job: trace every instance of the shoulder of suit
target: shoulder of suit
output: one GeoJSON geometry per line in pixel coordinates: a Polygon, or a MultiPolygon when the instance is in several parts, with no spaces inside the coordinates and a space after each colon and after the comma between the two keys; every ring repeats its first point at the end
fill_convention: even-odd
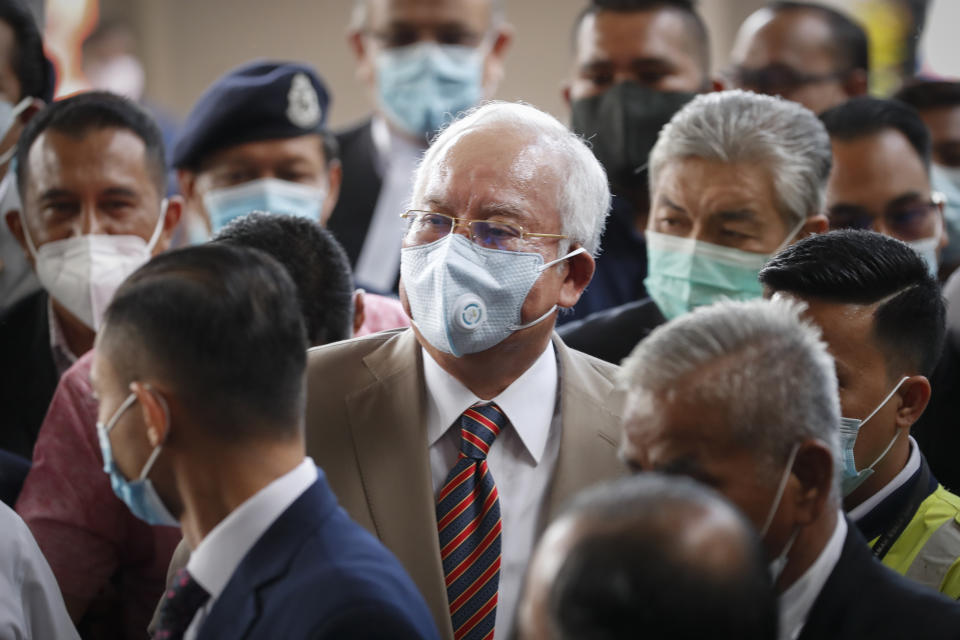
{"type": "Polygon", "coordinates": [[[371,136],[370,130],[372,119],[368,117],[360,121],[347,126],[334,132],[335,137],[341,146],[348,144],[357,138],[364,135],[371,136]]]}
{"type": "Polygon", "coordinates": [[[583,366],[595,372],[601,376],[615,383],[621,367],[565,345],[564,347],[572,360],[579,366],[583,366]]]}

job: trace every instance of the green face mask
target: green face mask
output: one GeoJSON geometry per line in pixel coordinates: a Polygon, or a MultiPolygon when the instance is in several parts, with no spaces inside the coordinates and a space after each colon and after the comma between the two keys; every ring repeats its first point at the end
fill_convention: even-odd
{"type": "Polygon", "coordinates": [[[572,115],[571,128],[590,142],[595,155],[602,164],[615,191],[646,190],[648,156],[658,137],[660,130],[680,108],[695,97],[695,93],[657,91],[632,82],[620,82],[598,95],[574,101],[571,106],[572,115]]]}
{"type": "MultiPolygon", "coordinates": [[[[747,300],[762,297],[763,290],[758,278],[759,271],[773,254],[764,254],[744,251],[700,241],[663,234],[648,230],[645,234],[648,257],[648,275],[644,281],[647,291],[665,317],[670,320],[701,306],[705,306],[724,299],[735,300],[747,300]]],[[[804,221],[788,234],[784,242],[774,253],[778,252],[803,226],[804,221]]]]}

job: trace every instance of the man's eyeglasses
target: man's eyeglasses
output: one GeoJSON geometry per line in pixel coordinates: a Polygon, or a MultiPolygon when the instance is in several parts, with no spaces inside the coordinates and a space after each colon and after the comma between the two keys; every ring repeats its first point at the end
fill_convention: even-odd
{"type": "Polygon", "coordinates": [[[468,220],[434,212],[415,210],[410,210],[401,215],[408,223],[405,237],[408,242],[415,245],[428,244],[449,235],[457,224],[465,225],[469,228],[471,241],[483,247],[493,249],[511,251],[523,251],[526,238],[541,238],[566,239],[567,235],[527,232],[520,226],[509,222],[485,220],[468,220]]]}
{"type": "Polygon", "coordinates": [[[772,95],[782,95],[803,86],[823,82],[838,80],[847,75],[848,71],[837,71],[817,74],[809,73],[804,73],[786,65],[777,64],[761,68],[753,69],[737,66],[728,71],[726,75],[732,85],[741,88],[754,90],[760,93],[772,95]]]}
{"type": "Polygon", "coordinates": [[[928,238],[936,234],[941,207],[945,200],[944,196],[938,192],[934,192],[929,201],[909,204],[889,210],[879,217],[858,207],[843,206],[832,208],[828,214],[831,229],[848,229],[877,230],[877,224],[881,219],[888,232],[901,240],[912,241],[928,238]]]}

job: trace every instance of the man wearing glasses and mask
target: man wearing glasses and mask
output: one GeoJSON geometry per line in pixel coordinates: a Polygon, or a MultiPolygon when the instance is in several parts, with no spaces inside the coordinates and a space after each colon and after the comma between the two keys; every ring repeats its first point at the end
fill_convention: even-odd
{"type": "Polygon", "coordinates": [[[348,43],[357,60],[357,75],[367,88],[374,110],[373,116],[337,135],[344,175],[340,197],[328,225],[348,253],[358,286],[377,292],[394,290],[399,272],[399,248],[395,240],[404,228],[397,214],[409,200],[414,171],[433,135],[452,118],[493,95],[503,74],[503,59],[511,40],[512,30],[504,20],[502,0],[356,0],[348,43]]]}
{"type": "Polygon", "coordinates": [[[506,638],[510,634],[523,575],[536,538],[563,503],[579,489],[621,474],[615,458],[620,416],[612,379],[616,368],[569,349],[552,332],[558,308],[574,306],[590,279],[610,197],[604,172],[587,146],[556,119],[528,105],[494,102],[472,111],[445,130],[427,151],[415,179],[411,210],[403,214],[400,295],[414,328],[380,334],[311,350],[308,369],[307,447],[324,467],[333,488],[352,517],[371,531],[402,561],[428,602],[443,638],[506,638]]]}
{"type": "Polygon", "coordinates": [[[774,2],[750,15],[740,28],[732,53],[733,66],[727,75],[729,86],[771,95],[778,95],[801,104],[818,114],[851,98],[867,94],[869,69],[867,33],[849,17],[836,9],[814,3],[798,2],[774,2]]]}

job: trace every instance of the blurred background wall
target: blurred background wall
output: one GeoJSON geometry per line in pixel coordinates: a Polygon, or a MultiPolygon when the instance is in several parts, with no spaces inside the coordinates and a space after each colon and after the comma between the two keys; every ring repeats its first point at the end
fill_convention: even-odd
{"type": "MultiPolygon", "coordinates": [[[[363,118],[369,111],[369,101],[355,75],[352,55],[345,41],[353,1],[345,0],[46,0],[47,32],[64,26],[50,23],[62,12],[73,13],[75,20],[83,20],[81,6],[93,9],[92,19],[121,20],[129,25],[137,37],[137,49],[146,73],[146,96],[176,116],[184,116],[203,89],[225,70],[256,57],[299,59],[315,64],[329,85],[334,97],[330,119],[335,127],[363,118]]],[[[507,60],[507,74],[496,97],[509,100],[524,99],[567,121],[568,115],[560,95],[560,84],[570,69],[570,30],[574,18],[587,0],[506,0],[508,17],[515,29],[515,39],[507,60]]],[[[927,29],[919,48],[925,69],[947,76],[960,77],[960,47],[954,31],[960,22],[960,0],[825,0],[866,20],[872,37],[876,34],[881,58],[895,58],[901,54],[896,43],[914,36],[908,17],[889,7],[928,4],[927,29]]],[[[746,16],[766,3],[762,0],[700,0],[700,9],[711,31],[714,70],[724,69],[737,28],[746,16]]],[[[888,91],[891,81],[881,78],[876,84],[880,92],[888,91]]],[[[41,7],[42,0],[30,0],[41,7]]]]}

